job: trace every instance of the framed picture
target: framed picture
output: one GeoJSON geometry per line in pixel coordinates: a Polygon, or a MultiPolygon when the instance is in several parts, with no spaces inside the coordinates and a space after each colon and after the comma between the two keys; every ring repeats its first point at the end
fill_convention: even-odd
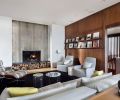
{"type": "Polygon", "coordinates": [[[74,43],[74,48],[77,48],[78,47],[78,43],[74,43]]]}
{"type": "Polygon", "coordinates": [[[68,43],[68,39],[66,39],[66,43],[68,43]]]}
{"type": "Polygon", "coordinates": [[[79,37],[76,37],[76,42],[78,42],[79,41],[79,37]]]}
{"type": "Polygon", "coordinates": [[[65,44],[65,48],[69,48],[69,44],[65,44]]]}
{"type": "Polygon", "coordinates": [[[79,42],[78,44],[78,48],[86,48],[86,42],[79,42]]]}
{"type": "Polygon", "coordinates": [[[86,40],[90,40],[92,38],[92,34],[87,34],[86,40]]]}
{"type": "Polygon", "coordinates": [[[73,43],[69,43],[69,48],[73,48],[73,43]]]}
{"type": "Polygon", "coordinates": [[[72,38],[72,42],[75,42],[75,38],[72,38]]]}
{"type": "Polygon", "coordinates": [[[83,41],[87,38],[84,36],[79,39],[82,41],[83,41]]]}
{"type": "Polygon", "coordinates": [[[87,44],[87,48],[92,48],[92,41],[88,41],[87,44]]]}
{"type": "Polygon", "coordinates": [[[93,32],[93,39],[95,39],[99,38],[99,32],[95,32],[94,34],[93,32]]]}
{"type": "Polygon", "coordinates": [[[99,40],[94,40],[93,42],[93,46],[94,48],[98,48],[99,46],[99,40]]]}
{"type": "Polygon", "coordinates": [[[70,39],[67,41],[72,42],[72,40],[70,39]]]}

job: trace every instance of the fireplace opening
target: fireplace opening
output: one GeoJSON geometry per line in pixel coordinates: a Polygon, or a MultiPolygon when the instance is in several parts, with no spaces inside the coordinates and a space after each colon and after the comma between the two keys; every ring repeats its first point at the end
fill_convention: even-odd
{"type": "Polygon", "coordinates": [[[40,62],[41,58],[41,51],[23,51],[22,55],[23,53],[23,62],[40,62]]]}

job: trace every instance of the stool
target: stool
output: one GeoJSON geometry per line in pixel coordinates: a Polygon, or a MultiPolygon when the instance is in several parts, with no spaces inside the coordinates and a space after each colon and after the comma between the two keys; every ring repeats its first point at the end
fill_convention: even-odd
{"type": "Polygon", "coordinates": [[[35,73],[37,74],[33,74],[33,83],[34,87],[41,87],[43,86],[43,73],[35,73]],[[36,84],[39,83],[40,83],[39,86],[36,84]]]}

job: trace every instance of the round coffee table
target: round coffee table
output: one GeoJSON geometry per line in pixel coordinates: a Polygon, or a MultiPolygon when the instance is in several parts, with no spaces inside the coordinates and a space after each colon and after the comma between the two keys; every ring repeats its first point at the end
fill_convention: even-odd
{"type": "Polygon", "coordinates": [[[59,72],[49,72],[47,73],[46,74],[46,75],[49,79],[49,83],[53,83],[50,81],[55,80],[57,80],[53,82],[59,82],[60,80],[61,73],[59,72]]]}
{"type": "Polygon", "coordinates": [[[37,74],[33,74],[33,81],[34,87],[42,87],[43,85],[43,73],[35,73],[37,74]],[[36,84],[39,83],[39,86],[36,84]]]}

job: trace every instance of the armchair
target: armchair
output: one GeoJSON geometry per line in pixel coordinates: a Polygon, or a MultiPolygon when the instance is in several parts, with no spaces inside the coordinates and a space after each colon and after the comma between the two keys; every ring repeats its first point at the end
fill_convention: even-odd
{"type": "Polygon", "coordinates": [[[96,58],[90,57],[86,57],[86,58],[83,65],[75,66],[74,65],[73,71],[73,75],[79,77],[91,77],[95,70],[96,64],[96,58]]]}
{"type": "Polygon", "coordinates": [[[74,57],[72,56],[66,56],[65,60],[63,61],[65,62],[58,62],[57,65],[57,70],[59,71],[68,72],[68,67],[73,65],[73,61],[74,57]]]}

